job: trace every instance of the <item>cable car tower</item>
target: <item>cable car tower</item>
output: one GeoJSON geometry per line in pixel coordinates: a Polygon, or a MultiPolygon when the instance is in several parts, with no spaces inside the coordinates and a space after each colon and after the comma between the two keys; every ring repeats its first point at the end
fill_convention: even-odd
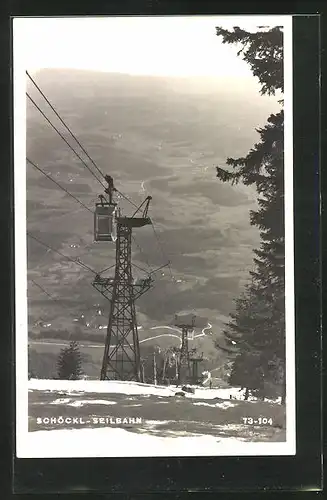
{"type": "Polygon", "coordinates": [[[119,380],[132,380],[143,382],[142,375],[135,305],[135,301],[152,287],[153,281],[150,273],[147,278],[135,281],[132,275],[131,248],[132,230],[151,224],[151,220],[147,215],[150,202],[152,197],[148,196],[137,209],[131,217],[123,216],[113,200],[113,195],[116,190],[111,176],[106,175],[105,179],[108,185],[104,192],[110,197],[108,202],[103,194],[99,196],[100,202],[96,204],[94,219],[94,241],[110,241],[116,243],[116,252],[115,273],[113,277],[108,278],[97,275],[92,284],[110,303],[110,309],[104,353],[101,371],[100,380],[114,379],[119,380]]]}
{"type": "Polygon", "coordinates": [[[175,325],[182,330],[181,346],[180,350],[178,368],[178,384],[185,383],[190,379],[191,371],[188,341],[189,339],[189,334],[193,334],[194,329],[195,325],[196,316],[192,314],[192,318],[180,316],[176,314],[175,317],[175,325]]]}

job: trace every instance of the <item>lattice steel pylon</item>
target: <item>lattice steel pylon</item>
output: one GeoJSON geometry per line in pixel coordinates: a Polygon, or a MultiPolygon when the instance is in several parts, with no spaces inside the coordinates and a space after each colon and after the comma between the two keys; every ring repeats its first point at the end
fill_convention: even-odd
{"type": "MultiPolygon", "coordinates": [[[[103,296],[109,300],[110,306],[106,340],[101,371],[100,380],[114,379],[119,380],[131,380],[143,382],[142,378],[138,332],[135,305],[135,301],[142,295],[151,288],[153,281],[151,275],[142,280],[133,280],[131,249],[132,232],[133,228],[139,228],[151,223],[151,219],[147,215],[148,209],[151,197],[147,198],[130,218],[119,214],[116,220],[117,231],[115,273],[113,277],[107,278],[97,275],[92,284],[103,296]],[[143,206],[144,210],[141,216],[137,216],[143,206]]],[[[108,182],[109,196],[112,202],[112,193],[110,189],[114,190],[113,183],[108,182]]]]}
{"type": "Polygon", "coordinates": [[[196,316],[194,314],[190,320],[184,320],[183,318],[179,318],[176,314],[175,319],[175,325],[182,330],[181,346],[179,355],[178,370],[178,384],[186,383],[190,379],[191,375],[191,371],[189,351],[188,340],[188,333],[194,330],[196,316]]]}

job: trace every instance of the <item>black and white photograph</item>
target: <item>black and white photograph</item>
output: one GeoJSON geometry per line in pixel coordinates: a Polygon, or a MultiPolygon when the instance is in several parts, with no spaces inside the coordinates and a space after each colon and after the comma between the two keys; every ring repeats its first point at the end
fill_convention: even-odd
{"type": "Polygon", "coordinates": [[[17,458],[295,455],[295,378],[292,120],[292,16],[193,16],[134,16],[13,18],[15,250],[16,450],[17,458]]]}

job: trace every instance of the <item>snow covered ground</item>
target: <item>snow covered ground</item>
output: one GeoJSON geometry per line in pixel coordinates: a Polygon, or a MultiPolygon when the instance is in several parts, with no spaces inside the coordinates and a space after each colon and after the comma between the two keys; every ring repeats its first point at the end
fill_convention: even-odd
{"type": "MultiPolygon", "coordinates": [[[[30,379],[28,386],[29,390],[55,391],[58,392],[62,391],[69,394],[73,392],[94,393],[117,393],[129,395],[146,395],[169,396],[174,396],[176,392],[180,391],[181,387],[171,386],[164,386],[148,384],[144,384],[135,382],[115,381],[72,380],[36,379],[30,379]]],[[[212,399],[216,398],[225,399],[230,399],[230,396],[236,399],[240,399],[240,387],[235,387],[220,389],[212,389],[205,387],[195,387],[195,394],[187,393],[184,395],[189,398],[204,399],[212,399]]]]}
{"type": "Polygon", "coordinates": [[[80,380],[72,381],[30,379],[28,385],[28,427],[20,445],[21,456],[35,457],[122,456],[189,456],[263,454],[285,454],[285,408],[276,402],[242,401],[239,388],[217,388],[195,387],[194,394],[186,392],[184,397],[179,386],[158,386],[133,382],[80,380]],[[244,422],[244,417],[252,418],[254,424],[260,418],[271,418],[271,423],[266,425],[249,425],[244,422]]]}
{"type": "Polygon", "coordinates": [[[273,443],[254,443],[235,437],[218,437],[205,435],[164,437],[133,433],[121,428],[101,428],[97,429],[71,430],[40,431],[29,433],[24,446],[29,450],[29,458],[74,457],[134,457],[185,456],[249,455],[254,454],[273,455],[286,454],[286,443],[277,442],[273,443]]]}
{"type": "Polygon", "coordinates": [[[94,393],[117,393],[133,395],[138,395],[142,394],[167,396],[174,395],[176,389],[164,386],[158,386],[147,384],[143,384],[135,382],[123,381],[75,380],[36,379],[30,379],[28,386],[29,390],[56,391],[63,391],[67,393],[73,392],[94,393]]]}

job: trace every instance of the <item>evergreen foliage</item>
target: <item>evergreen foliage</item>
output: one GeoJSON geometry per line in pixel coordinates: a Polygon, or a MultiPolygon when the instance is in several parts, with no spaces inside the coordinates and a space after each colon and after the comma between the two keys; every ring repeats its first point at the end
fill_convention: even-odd
{"type": "MultiPolygon", "coordinates": [[[[230,383],[246,388],[246,396],[249,392],[258,392],[265,395],[265,386],[271,384],[281,387],[282,402],[285,398],[285,281],[284,277],[285,265],[284,224],[284,114],[282,108],[279,113],[270,115],[265,126],[258,130],[259,140],[245,157],[235,159],[227,158],[227,169],[217,167],[217,177],[224,182],[236,183],[242,182],[246,185],[255,185],[258,195],[258,209],[250,211],[250,224],[259,228],[261,240],[260,248],[254,250],[254,268],[250,273],[250,280],[243,294],[236,301],[236,307],[224,331],[226,343],[230,345],[230,352],[235,356],[230,377],[230,383]]],[[[275,95],[277,91],[283,91],[283,34],[280,27],[251,33],[236,27],[231,31],[217,28],[217,35],[222,37],[223,43],[242,45],[238,53],[250,66],[254,76],[258,78],[261,85],[261,94],[275,95]]]]}
{"type": "Polygon", "coordinates": [[[232,31],[227,30],[220,27],[216,27],[216,35],[222,37],[222,43],[226,44],[237,44],[241,46],[238,53],[250,66],[254,76],[257,77],[261,85],[261,94],[275,95],[276,91],[283,91],[284,87],[283,80],[283,33],[281,27],[277,26],[270,29],[261,26],[259,31],[253,33],[245,31],[239,27],[234,27],[232,31]]]}
{"type": "Polygon", "coordinates": [[[64,380],[77,380],[81,378],[82,372],[82,362],[81,355],[77,341],[72,341],[69,346],[61,350],[58,359],[57,364],[57,368],[58,378],[64,380]]]}

